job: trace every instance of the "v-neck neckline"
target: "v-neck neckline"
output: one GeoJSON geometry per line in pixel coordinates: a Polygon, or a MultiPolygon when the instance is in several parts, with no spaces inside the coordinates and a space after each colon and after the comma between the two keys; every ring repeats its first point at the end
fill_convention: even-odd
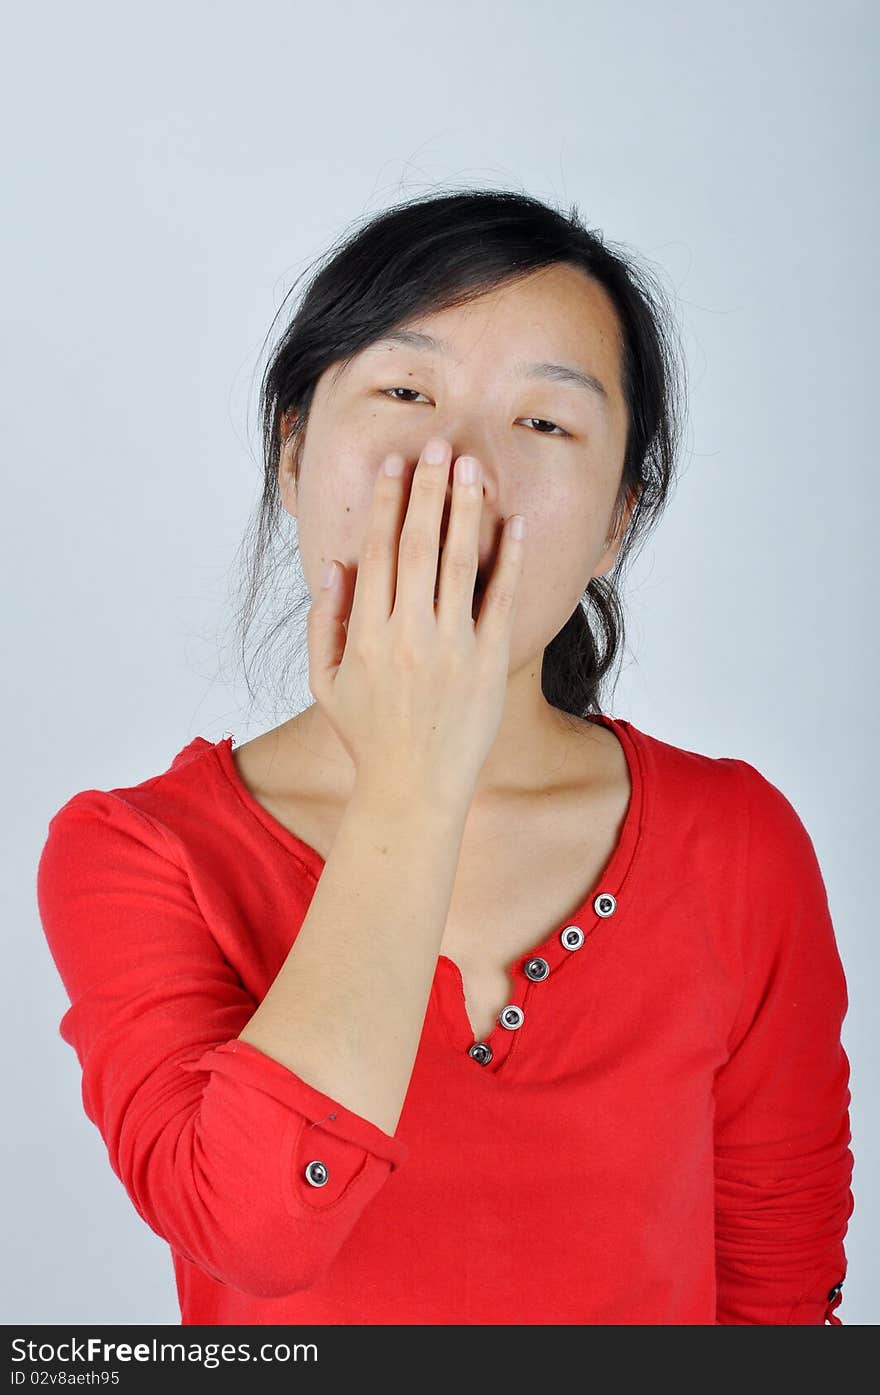
{"type": "MultiPolygon", "coordinates": [[[[541,941],[509,963],[510,997],[490,1033],[477,1041],[467,1014],[463,978],[457,962],[440,953],[431,994],[440,1007],[448,1040],[469,1066],[478,1060],[484,1075],[494,1076],[510,1058],[521,1038],[528,1006],[534,992],[546,991],[545,983],[526,973],[526,966],[541,959],[548,967],[536,966],[548,981],[569,972],[595,935],[613,923],[633,881],[646,820],[648,793],[641,734],[628,720],[594,712],[587,719],[611,729],[622,745],[629,772],[630,796],[617,841],[602,871],[581,904],[565,921],[555,925],[541,941]],[[508,1015],[509,1027],[501,1020],[511,1007],[515,1010],[508,1015]],[[476,1046],[487,1050],[470,1055],[476,1046]]],[[[244,785],[231,754],[235,736],[228,734],[215,743],[196,737],[212,751],[221,772],[243,806],[298,863],[316,884],[327,862],[317,849],[279,822],[244,785]]]]}

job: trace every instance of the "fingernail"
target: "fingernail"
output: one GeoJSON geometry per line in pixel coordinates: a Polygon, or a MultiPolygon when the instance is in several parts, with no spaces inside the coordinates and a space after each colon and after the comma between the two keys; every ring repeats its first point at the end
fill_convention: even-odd
{"type": "Polygon", "coordinates": [[[477,476],[477,462],[475,458],[466,456],[460,456],[456,463],[458,477],[461,482],[467,484],[472,484],[476,482],[477,476]]]}
{"type": "Polygon", "coordinates": [[[427,442],[424,452],[424,458],[427,463],[432,464],[441,464],[446,457],[448,448],[445,442],[439,439],[435,438],[427,442]]]}
{"type": "Polygon", "coordinates": [[[324,572],[321,581],[321,588],[326,589],[330,587],[333,581],[335,574],[335,562],[331,560],[325,566],[324,572]]]}
{"type": "Polygon", "coordinates": [[[516,515],[512,518],[510,526],[511,536],[517,540],[522,540],[525,536],[527,531],[525,518],[521,515],[516,515]]]}

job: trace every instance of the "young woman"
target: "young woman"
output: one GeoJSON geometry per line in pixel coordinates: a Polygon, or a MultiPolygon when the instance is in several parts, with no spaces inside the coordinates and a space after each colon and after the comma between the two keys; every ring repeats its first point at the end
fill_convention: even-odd
{"type": "Polygon", "coordinates": [[[369,221],[326,261],[292,319],[262,382],[266,469],[257,563],[282,513],[296,519],[308,600],[309,707],[243,746],[196,736],[163,772],[132,787],[78,792],[52,817],[37,879],[42,923],[71,1004],[59,1028],[83,1065],[83,1102],[138,1213],[172,1248],[183,1323],[837,1324],[852,1198],[845,981],[814,846],[789,800],[746,760],[680,749],[602,712],[602,685],[624,638],[618,586],[624,561],[667,502],[680,427],[673,339],[658,289],[578,220],[519,193],[467,191],[411,200],[369,221]]]}

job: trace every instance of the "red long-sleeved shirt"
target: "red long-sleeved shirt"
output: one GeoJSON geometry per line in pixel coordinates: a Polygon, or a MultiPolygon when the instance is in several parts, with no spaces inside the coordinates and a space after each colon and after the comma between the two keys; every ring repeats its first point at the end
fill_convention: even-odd
{"type": "Polygon", "coordinates": [[[457,966],[440,954],[404,1108],[393,1137],[238,1036],[284,964],[324,865],[321,855],[278,823],[243,786],[231,755],[233,737],[189,742],[164,772],[132,787],[78,792],[52,817],[36,880],[44,932],[71,1003],[58,1028],[82,1064],[82,1101],[139,1216],[172,1247],[182,1323],[551,1324],[834,1324],[846,1267],[844,1239],[853,1208],[848,1059],[839,1037],[848,993],[812,839],[786,797],[747,761],[695,754],[605,715],[591,718],[615,730],[628,758],[633,791],[618,844],[583,906],[510,965],[510,1013],[489,1034],[490,1061],[475,1055],[457,966]]]}

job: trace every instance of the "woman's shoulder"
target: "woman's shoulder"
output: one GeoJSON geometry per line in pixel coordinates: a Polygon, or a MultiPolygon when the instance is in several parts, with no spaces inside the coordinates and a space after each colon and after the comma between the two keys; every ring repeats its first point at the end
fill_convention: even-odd
{"type": "Polygon", "coordinates": [[[806,803],[792,783],[782,778],[768,762],[725,753],[714,754],[641,729],[628,721],[620,722],[638,752],[650,796],[653,817],[670,829],[681,817],[724,839],[734,833],[747,838],[753,853],[773,847],[781,856],[803,857],[811,852],[811,841],[800,812],[806,803]]]}
{"type": "Polygon", "coordinates": [[[47,842],[75,843],[85,851],[91,842],[97,845],[112,835],[125,834],[165,850],[183,834],[187,826],[203,819],[207,808],[217,808],[216,787],[219,747],[233,739],[228,736],[214,742],[200,735],[189,741],[158,771],[125,784],[98,784],[81,788],[67,797],[48,819],[47,842]]]}
{"type": "Polygon", "coordinates": [[[618,719],[619,724],[623,727],[654,773],[667,781],[698,789],[706,789],[718,793],[728,790],[731,796],[740,800],[764,799],[771,804],[785,798],[782,792],[760,768],[742,756],[725,753],[715,753],[666,738],[642,728],[625,719],[618,719]]]}

